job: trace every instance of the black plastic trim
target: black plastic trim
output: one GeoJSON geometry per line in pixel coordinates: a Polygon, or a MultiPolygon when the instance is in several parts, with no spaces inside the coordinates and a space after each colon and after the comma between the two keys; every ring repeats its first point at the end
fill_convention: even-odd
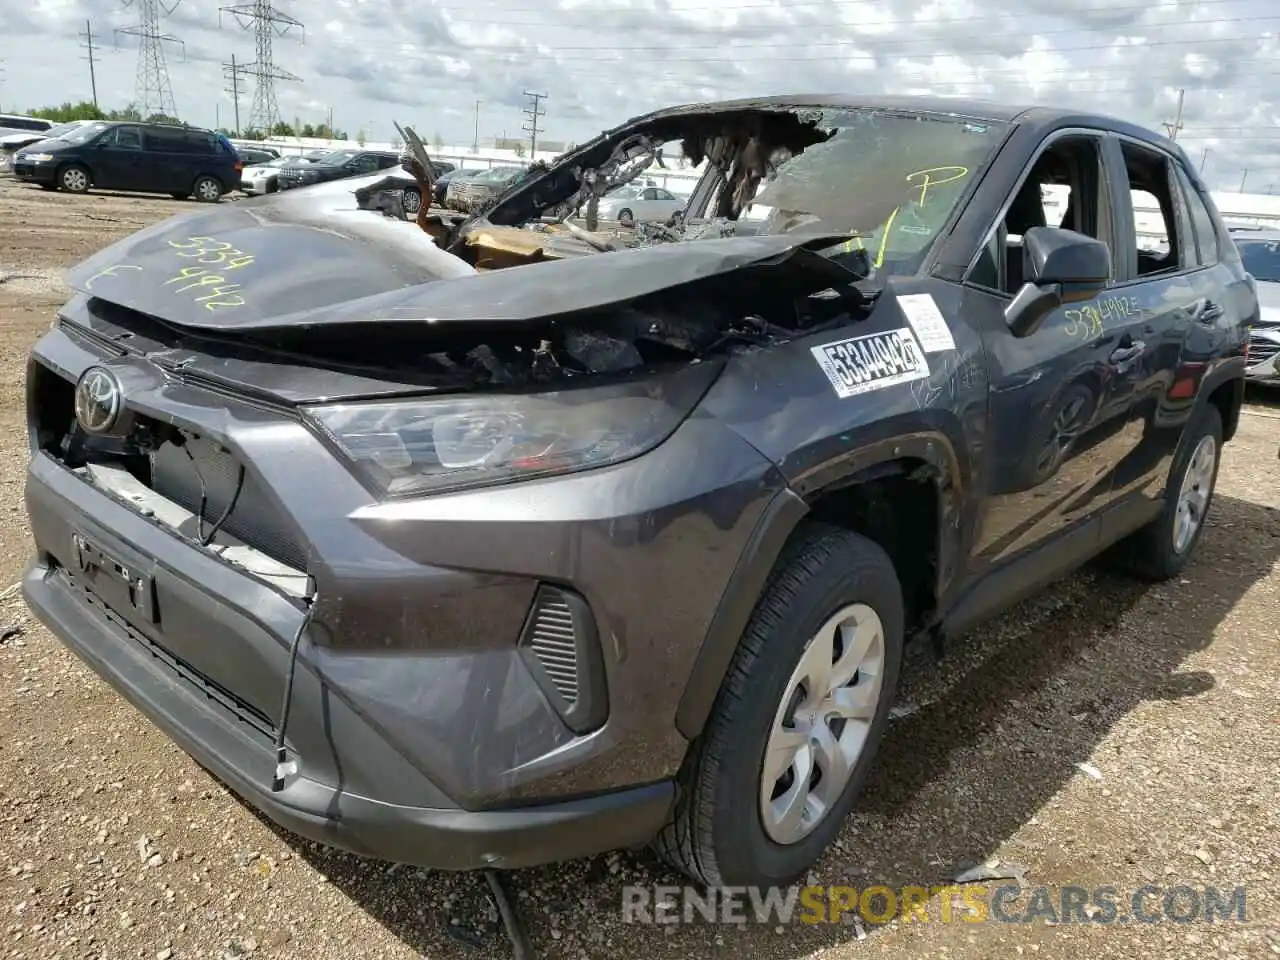
{"type": "Polygon", "coordinates": [[[700,734],[709,716],[736,648],[776,562],[793,530],[810,509],[804,499],[788,487],[777,493],[766,507],[730,578],[701,646],[677,708],[676,727],[690,741],[700,734]]]}
{"type": "Polygon", "coordinates": [[[609,706],[606,672],[595,618],[589,604],[582,596],[567,588],[551,584],[540,584],[536,590],[520,636],[519,647],[521,656],[538,685],[569,728],[579,735],[589,733],[601,727],[608,718],[609,706]],[[531,646],[531,635],[540,607],[551,593],[557,595],[569,607],[573,621],[575,660],[578,694],[574,704],[568,704],[531,646]]]}

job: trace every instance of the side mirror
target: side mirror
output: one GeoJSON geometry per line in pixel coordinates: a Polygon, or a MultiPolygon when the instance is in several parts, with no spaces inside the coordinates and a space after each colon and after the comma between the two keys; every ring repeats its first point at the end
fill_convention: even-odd
{"type": "Polygon", "coordinates": [[[1026,281],[1005,311],[1006,322],[1015,336],[1026,337],[1035,332],[1047,316],[1062,305],[1094,299],[1111,281],[1111,253],[1106,243],[1067,229],[1035,226],[1022,237],[1023,270],[1026,281]]]}

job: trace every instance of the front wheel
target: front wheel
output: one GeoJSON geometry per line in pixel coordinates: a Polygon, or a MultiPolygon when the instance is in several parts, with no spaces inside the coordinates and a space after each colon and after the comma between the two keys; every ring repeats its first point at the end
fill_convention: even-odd
{"type": "Polygon", "coordinates": [[[58,186],[62,189],[72,193],[84,193],[88,191],[91,181],[87,170],[79,165],[71,165],[62,169],[58,175],[58,186]]]}
{"type": "Polygon", "coordinates": [[[634,217],[633,212],[629,209],[624,209],[619,212],[618,217],[619,223],[626,225],[634,225],[634,217]]]}
{"type": "Polygon", "coordinates": [[[403,208],[406,214],[411,217],[416,216],[420,209],[421,205],[421,196],[418,188],[406,187],[402,192],[402,198],[403,208]]]}
{"type": "Polygon", "coordinates": [[[208,176],[200,176],[193,185],[192,194],[198,201],[209,203],[217,202],[221,198],[223,191],[222,184],[215,178],[208,176]]]}
{"type": "Polygon", "coordinates": [[[1179,575],[1188,562],[1203,531],[1216,485],[1223,439],[1223,426],[1220,411],[1212,404],[1206,404],[1203,410],[1187,425],[1167,483],[1163,508],[1159,516],[1120,544],[1120,555],[1132,572],[1152,581],[1164,581],[1179,575]]]}
{"type": "Polygon", "coordinates": [[[654,843],[661,857],[706,886],[783,887],[804,874],[835,839],[857,796],[884,733],[902,659],[905,616],[902,590],[891,561],[879,545],[857,534],[822,524],[804,528],[775,569],[738,647],[710,717],[681,772],[680,797],[674,819],[654,843]]]}

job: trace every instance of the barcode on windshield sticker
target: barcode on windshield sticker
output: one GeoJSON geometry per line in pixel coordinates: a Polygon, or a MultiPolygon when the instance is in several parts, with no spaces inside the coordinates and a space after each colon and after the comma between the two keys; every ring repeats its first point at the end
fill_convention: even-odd
{"type": "Polygon", "coordinates": [[[880,333],[870,334],[813,347],[811,351],[839,397],[846,398],[887,387],[926,378],[931,374],[925,356],[911,329],[901,328],[880,333]]]}

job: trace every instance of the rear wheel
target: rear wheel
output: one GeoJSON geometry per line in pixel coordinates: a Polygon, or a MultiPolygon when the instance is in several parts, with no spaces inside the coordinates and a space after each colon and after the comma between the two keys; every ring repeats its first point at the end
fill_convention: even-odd
{"type": "Polygon", "coordinates": [[[837,836],[866,776],[885,727],[901,663],[904,627],[903,594],[891,560],[875,542],[838,528],[814,525],[799,536],[773,573],[736,652],[711,715],[682,770],[680,797],[674,819],[654,844],[665,859],[703,885],[784,886],[805,873],[837,836]]]}
{"type": "Polygon", "coordinates": [[[1216,484],[1222,446],[1223,429],[1221,414],[1213,404],[1207,405],[1186,428],[1170,474],[1161,515],[1120,544],[1120,557],[1131,571],[1147,579],[1161,581],[1176,577],[1187,564],[1203,531],[1216,484]]]}
{"type": "Polygon", "coordinates": [[[634,224],[634,217],[633,212],[629,209],[625,208],[618,213],[618,221],[623,224],[634,224]]]}
{"type": "Polygon", "coordinates": [[[60,188],[72,193],[84,193],[88,191],[91,182],[88,171],[84,167],[72,164],[59,171],[57,181],[60,188]]]}
{"type": "Polygon", "coordinates": [[[208,203],[217,202],[223,194],[222,184],[216,179],[210,176],[200,176],[195,182],[191,193],[198,201],[208,203]]]}

